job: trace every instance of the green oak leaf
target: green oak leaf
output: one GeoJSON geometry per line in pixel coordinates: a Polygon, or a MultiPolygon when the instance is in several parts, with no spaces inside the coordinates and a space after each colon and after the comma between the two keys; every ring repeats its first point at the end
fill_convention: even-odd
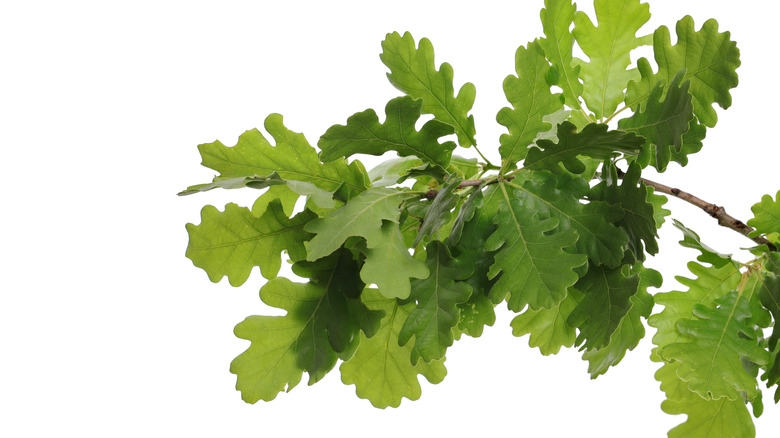
{"type": "Polygon", "coordinates": [[[274,185],[256,199],[251,208],[252,214],[255,216],[262,216],[267,209],[270,203],[278,199],[282,206],[283,211],[285,215],[290,216],[293,214],[295,205],[299,197],[299,194],[294,192],[286,185],[274,185]]]}
{"type": "Polygon", "coordinates": [[[544,33],[546,37],[539,39],[539,44],[543,48],[545,56],[557,70],[559,78],[557,84],[563,91],[565,102],[569,107],[584,113],[579,99],[582,94],[583,86],[579,79],[581,66],[573,64],[573,54],[574,38],[570,30],[576,11],[576,5],[570,0],[545,0],[545,7],[540,14],[544,33]]]}
{"type": "Polygon", "coordinates": [[[566,174],[557,175],[545,172],[534,172],[534,179],[526,181],[515,190],[522,203],[532,211],[537,211],[543,217],[551,216],[559,220],[559,230],[574,229],[579,237],[572,248],[576,254],[585,254],[596,264],[605,264],[611,267],[616,267],[621,263],[628,240],[626,233],[610,223],[619,219],[622,211],[602,201],[593,201],[586,204],[580,203],[576,193],[587,193],[588,181],[566,174]]]}
{"type": "Polygon", "coordinates": [[[397,88],[413,98],[423,100],[422,113],[433,114],[437,119],[454,127],[460,145],[466,147],[476,144],[474,118],[468,114],[474,104],[476,89],[472,83],[465,83],[455,97],[452,66],[445,62],[436,71],[433,46],[427,38],[422,38],[419,42],[419,47],[416,47],[414,37],[407,31],[402,37],[398,32],[388,33],[382,44],[383,51],[380,57],[382,61],[391,71],[387,75],[391,83],[397,88]]]}
{"type": "Polygon", "coordinates": [[[227,204],[223,212],[218,211],[215,207],[208,205],[201,210],[201,225],[187,224],[189,239],[186,255],[194,264],[207,272],[211,281],[218,282],[226,275],[232,286],[238,286],[244,283],[255,266],[259,266],[263,276],[269,279],[276,277],[281,266],[281,252],[286,250],[293,261],[302,260],[306,255],[303,242],[312,236],[303,227],[317,216],[308,210],[289,219],[283,210],[281,201],[272,201],[260,217],[256,216],[247,208],[232,203],[227,204]]]}
{"type": "Polygon", "coordinates": [[[452,127],[435,119],[426,122],[418,132],[414,127],[420,117],[423,102],[407,96],[391,99],[385,107],[386,118],[384,123],[380,123],[374,109],[369,109],[349,117],[346,125],[333,125],[321,137],[317,145],[321,148],[320,159],[325,162],[357,154],[381,155],[388,151],[395,151],[401,156],[416,156],[427,162],[444,167],[448,166],[455,143],[450,141],[439,143],[439,138],[453,133],[452,127]]]}
{"type": "Polygon", "coordinates": [[[659,172],[663,172],[672,158],[672,151],[681,152],[683,145],[683,136],[689,129],[689,125],[693,118],[693,110],[692,97],[689,91],[691,81],[682,82],[686,70],[682,70],[675,75],[666,89],[660,81],[651,91],[643,110],[637,111],[630,118],[621,119],[618,123],[618,127],[623,130],[636,133],[646,138],[647,142],[638,159],[640,163],[648,163],[657,168],[659,172]],[[665,90],[665,99],[660,100],[665,90]]]}
{"type": "Polygon", "coordinates": [[[583,293],[583,298],[571,313],[567,321],[569,325],[578,328],[580,332],[575,343],[585,349],[590,350],[602,348],[608,345],[611,337],[621,324],[632,306],[631,298],[637,294],[639,289],[639,276],[635,274],[627,274],[622,268],[610,269],[602,265],[596,266],[591,263],[586,274],[573,286],[583,293]]]}
{"type": "Polygon", "coordinates": [[[755,438],[755,428],[749,411],[742,399],[732,400],[724,397],[716,400],[709,400],[688,389],[688,384],[678,377],[680,363],[666,363],[655,373],[655,379],[661,383],[661,389],[666,395],[666,399],[661,405],[662,410],[668,414],[673,415],[686,414],[687,420],[669,431],[669,438],[731,438],[735,437],[750,438],[755,438]]]}
{"type": "Polygon", "coordinates": [[[761,202],[755,204],[750,208],[755,216],[746,223],[756,229],[750,233],[750,237],[774,233],[780,233],[780,191],[778,191],[774,201],[770,195],[763,195],[761,202]]]}
{"type": "Polygon", "coordinates": [[[413,280],[409,301],[416,302],[417,306],[411,311],[399,333],[398,340],[401,346],[406,344],[415,336],[414,345],[411,352],[411,361],[414,365],[421,358],[426,362],[443,358],[448,347],[452,345],[454,340],[453,329],[459,321],[459,310],[458,305],[467,301],[472,293],[471,285],[462,281],[470,276],[472,269],[452,258],[446,245],[438,241],[431,241],[426,250],[427,254],[426,265],[431,275],[421,280],[413,280]]]}
{"type": "Polygon", "coordinates": [[[227,189],[237,189],[246,187],[258,189],[262,189],[272,186],[285,184],[284,180],[280,178],[278,174],[275,172],[267,176],[259,176],[239,177],[233,178],[215,177],[212,183],[194,185],[176,194],[182,196],[208,191],[218,188],[227,189]]]}
{"type": "Polygon", "coordinates": [[[688,383],[688,388],[706,399],[716,400],[722,397],[734,400],[742,397],[740,392],[745,392],[749,400],[757,396],[756,379],[743,368],[742,359],[748,360],[759,365],[766,365],[769,361],[769,353],[759,346],[756,340],[755,318],[760,318],[756,313],[765,312],[735,290],[716,300],[714,308],[699,304],[694,305],[692,309],[695,319],[681,319],[677,324],[677,330],[692,340],[688,342],[676,342],[664,347],[663,357],[680,362],[680,367],[677,371],[678,376],[688,383]]]}
{"type": "Polygon", "coordinates": [[[742,275],[737,264],[732,261],[728,263],[719,267],[713,266],[707,267],[695,262],[688,262],[688,268],[695,278],[689,278],[680,276],[676,277],[677,281],[683,285],[688,287],[687,291],[675,291],[656,293],[654,297],[656,304],[664,306],[664,310],[649,317],[648,324],[658,330],[652,342],[658,347],[655,352],[665,358],[664,348],[668,345],[679,342],[687,342],[692,339],[677,330],[677,322],[682,319],[693,317],[693,306],[700,304],[706,306],[714,305],[714,300],[722,297],[730,291],[736,288],[742,279],[742,275]]]}
{"type": "Polygon", "coordinates": [[[428,277],[429,271],[424,262],[416,259],[410,255],[404,241],[398,224],[391,221],[383,221],[380,240],[371,247],[364,250],[366,257],[365,262],[360,272],[361,279],[367,284],[375,284],[382,295],[391,298],[407,299],[411,291],[410,278],[424,279],[428,277]]]}
{"type": "Polygon", "coordinates": [[[715,126],[718,117],[712,104],[717,103],[726,110],[731,104],[730,89],[738,85],[738,76],[735,70],[740,66],[739,51],[735,42],[730,40],[730,32],[718,33],[718,22],[713,19],[707,20],[699,31],[695,31],[694,22],[690,16],[686,16],[676,24],[677,43],[672,47],[669,29],[665,26],[661,26],[654,32],[653,39],[654,56],[659,69],[654,82],[660,79],[669,82],[682,69],[688,70],[683,80],[691,80],[690,91],[693,98],[694,113],[700,122],[709,127],[715,126]]]}
{"type": "Polygon", "coordinates": [[[237,337],[251,341],[249,348],[233,360],[229,370],[237,376],[237,387],[242,393],[242,398],[251,404],[260,400],[271,401],[281,391],[289,391],[299,383],[303,372],[309,373],[309,384],[315,383],[334,367],[339,358],[347,359],[353,355],[360,338],[373,335],[378,331],[382,313],[381,309],[369,309],[359,301],[362,284],[356,277],[357,264],[346,250],[332,256],[314,263],[304,262],[296,273],[312,276],[310,283],[295,283],[285,278],[275,278],[264,285],[260,292],[261,299],[268,305],[287,310],[286,316],[250,316],[236,326],[235,333],[237,337]]]}
{"type": "Polygon", "coordinates": [[[529,43],[527,49],[522,46],[518,48],[515,57],[515,67],[517,76],[507,76],[503,83],[504,92],[512,108],[505,107],[499,111],[496,118],[498,123],[506,127],[510,133],[501,135],[499,151],[503,160],[508,163],[513,164],[522,160],[527,156],[528,148],[536,139],[539,133],[550,130],[552,125],[544,120],[545,116],[554,113],[563,108],[563,96],[559,94],[553,94],[549,88],[555,84],[550,81],[550,66],[538,41],[529,43]]]}
{"type": "Polygon", "coordinates": [[[701,240],[697,233],[683,225],[680,221],[673,219],[674,226],[682,232],[684,237],[680,244],[681,246],[698,250],[702,253],[696,259],[703,263],[708,263],[716,267],[721,267],[732,261],[731,255],[724,254],[720,253],[701,242],[701,240]]]}
{"type": "Polygon", "coordinates": [[[561,302],[550,308],[543,308],[536,310],[528,308],[510,322],[513,336],[521,337],[530,333],[529,346],[538,348],[543,355],[557,354],[562,347],[570,347],[574,345],[576,338],[576,328],[566,323],[569,316],[582,298],[582,294],[574,288],[569,288],[566,296],[561,302]]]}
{"type": "Polygon", "coordinates": [[[632,163],[623,177],[622,185],[617,184],[617,169],[610,165],[606,169],[603,181],[593,188],[590,196],[591,200],[603,201],[622,210],[621,219],[614,223],[625,232],[629,236],[628,244],[632,254],[642,261],[646,252],[652,255],[658,253],[656,219],[653,205],[648,200],[648,191],[644,183],[640,181],[641,169],[637,163],[632,163]]]}
{"type": "Polygon", "coordinates": [[[460,316],[457,327],[457,331],[472,337],[478,337],[482,335],[485,326],[491,326],[497,321],[494,309],[495,305],[489,298],[489,292],[495,281],[488,279],[488,271],[493,262],[493,254],[482,251],[467,250],[458,254],[458,259],[473,267],[474,271],[464,282],[472,286],[472,293],[467,301],[459,304],[460,316]]]}
{"type": "Polygon", "coordinates": [[[404,199],[417,196],[405,192],[387,188],[370,188],[352,198],[343,206],[329,213],[326,217],[313,220],[305,226],[305,231],[315,234],[314,238],[304,244],[308,252],[306,260],[313,261],[323,257],[338,249],[349,236],[361,236],[367,239],[368,249],[386,241],[382,231],[383,220],[398,223],[400,214],[399,206],[404,199]]]}
{"type": "Polygon", "coordinates": [[[574,124],[565,120],[558,127],[558,143],[544,139],[536,141],[537,146],[529,149],[524,163],[524,167],[535,170],[549,170],[557,173],[561,172],[560,163],[570,172],[580,174],[586,171],[586,164],[577,157],[582,156],[603,159],[615,157],[620,154],[637,155],[646,139],[633,133],[617,131],[610,131],[607,125],[591,123],[578,132],[574,124]]]}
{"type": "Polygon", "coordinates": [[[609,367],[617,365],[629,350],[633,350],[645,335],[645,329],[641,319],[647,319],[651,314],[654,303],[653,296],[646,291],[648,287],[660,287],[662,283],[662,278],[659,272],[637,264],[634,271],[639,273],[640,277],[637,293],[629,298],[629,309],[626,315],[620,320],[607,345],[600,348],[588,350],[583,353],[583,359],[589,362],[588,371],[593,379],[607,372],[609,367]]]}
{"type": "Polygon", "coordinates": [[[449,176],[438,190],[436,195],[426,212],[420,229],[412,245],[415,248],[425,236],[431,237],[450,221],[451,216],[451,212],[457,205],[461,197],[453,192],[459,188],[462,178],[454,176],[449,176]]]}
{"type": "Polygon", "coordinates": [[[327,192],[335,192],[344,186],[349,193],[341,196],[342,200],[348,199],[351,194],[363,191],[367,186],[367,176],[365,170],[359,162],[347,164],[344,159],[325,164],[321,163],[316,151],[307,141],[303,135],[289,130],[284,126],[282,116],[278,114],[270,114],[265,121],[265,128],[276,141],[276,146],[272,146],[264,136],[256,129],[247,131],[239,137],[238,143],[232,147],[226,147],[220,141],[198,145],[205,166],[220,172],[220,178],[253,177],[257,175],[270,175],[275,172],[281,179],[308,182],[327,192]]]}
{"type": "Polygon", "coordinates": [[[671,216],[671,211],[662,207],[668,202],[668,198],[664,195],[654,193],[654,188],[646,185],[647,193],[647,201],[652,205],[654,213],[653,215],[657,230],[660,229],[664,223],[666,216],[671,216]]]}
{"type": "Polygon", "coordinates": [[[478,159],[474,158],[467,158],[456,155],[453,155],[450,160],[450,169],[454,168],[464,179],[469,179],[476,178],[482,171],[482,166],[478,163],[478,159]]]}
{"type": "Polygon", "coordinates": [[[402,305],[395,299],[386,298],[374,290],[366,289],[361,298],[369,310],[385,312],[378,332],[367,340],[365,335],[360,334],[360,342],[354,355],[340,366],[342,383],[355,385],[358,397],[368,399],[375,407],[383,409],[389,406],[398,407],[404,397],[415,401],[421,396],[421,388],[417,376],[421,374],[431,383],[440,383],[446,375],[446,370],[443,364],[444,359],[427,362],[422,361],[412,364],[409,359],[413,347],[412,343],[400,346],[397,340],[401,329],[415,305],[411,303],[402,305]]]}
{"type": "Polygon", "coordinates": [[[501,275],[489,294],[494,303],[502,302],[509,294],[508,306],[511,310],[519,311],[527,304],[533,309],[550,308],[561,302],[566,296],[568,288],[576,282],[578,277],[574,270],[584,264],[588,258],[584,255],[567,253],[563,250],[574,244],[577,239],[576,231],[569,229],[552,232],[558,225],[559,221],[555,217],[543,218],[523,204],[514,190],[508,192],[503,182],[500,186],[503,196],[500,208],[492,221],[498,226],[485,243],[485,250],[498,252],[488,274],[491,279],[501,275]]]}
{"type": "Polygon", "coordinates": [[[761,286],[759,293],[760,302],[771,314],[775,323],[771,334],[768,340],[769,350],[774,350],[780,339],[780,313],[780,277],[771,273],[763,272],[756,275],[760,277],[761,286]]]}
{"type": "Polygon", "coordinates": [[[372,187],[384,187],[391,186],[398,184],[404,174],[412,168],[423,165],[423,161],[415,156],[407,156],[386,160],[373,168],[368,172],[372,187]]]}
{"type": "Polygon", "coordinates": [[[574,17],[575,26],[572,32],[579,46],[588,57],[590,62],[579,61],[574,64],[581,66],[580,75],[583,81],[583,99],[598,120],[610,116],[624,99],[624,92],[629,82],[639,76],[635,69],[626,70],[631,63],[630,52],[637,47],[651,43],[649,38],[637,38],[636,33],[650,18],[649,5],[638,0],[595,0],[594,4],[598,26],[594,26],[590,18],[583,12],[577,12],[574,17]]]}

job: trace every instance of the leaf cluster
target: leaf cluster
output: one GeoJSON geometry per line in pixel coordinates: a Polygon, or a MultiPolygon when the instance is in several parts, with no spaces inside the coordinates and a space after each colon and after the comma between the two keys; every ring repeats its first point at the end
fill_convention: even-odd
{"type": "MultiPolygon", "coordinates": [[[[656,376],[668,398],[662,409],[671,414],[687,413],[688,420],[670,432],[670,436],[701,436],[720,423],[724,435],[749,436],[753,425],[745,403],[752,403],[754,415],[760,414],[759,369],[768,387],[780,384],[780,330],[765,338],[762,332],[780,317],[780,256],[765,246],[753,249],[758,258],[744,265],[707,247],[693,231],[674,221],[685,237],[681,244],[702,252],[689,266],[696,279],[680,279],[690,289],[652,294],[663,283],[660,273],[644,266],[647,255],[658,253],[657,232],[669,214],[664,197],[645,184],[641,172],[650,165],[662,173],[672,161],[685,166],[690,155],[701,150],[706,131],[718,122],[713,104],[726,108],[731,104],[730,89],[736,86],[740,54],[728,32],[720,33],[713,19],[696,31],[690,16],[678,21],[674,46],[665,25],[648,35],[637,35],[650,18],[649,6],[639,0],[595,0],[595,18],[579,11],[571,0],[545,0],[541,14],[544,36],[517,49],[514,72],[502,82],[509,106],[498,111],[496,121],[507,129],[496,148],[502,162],[493,164],[478,149],[472,106],[477,92],[470,82],[456,90],[452,65],[436,65],[431,41],[391,32],[382,43],[381,61],[389,68],[388,79],[403,94],[387,102],[382,118],[372,109],[360,111],[327,129],[314,147],[300,134],[287,129],[278,113],[268,116],[264,125],[274,144],[258,130],[246,131],[231,148],[217,142],[199,145],[204,165],[220,173],[211,182],[188,187],[182,195],[214,189],[264,188],[251,209],[230,204],[222,211],[206,205],[199,225],[187,224],[190,241],[186,255],[215,282],[226,276],[232,286],[243,284],[256,265],[268,280],[259,293],[264,303],[286,311],[285,316],[251,316],[236,326],[236,335],[251,344],[230,366],[245,401],[271,400],[299,383],[305,371],[312,385],[339,364],[342,380],[377,407],[398,406],[402,399],[420,397],[419,374],[434,384],[444,379],[446,351],[463,335],[476,337],[495,322],[495,307],[503,303],[516,315],[511,325],[514,336],[524,336],[546,356],[566,347],[579,346],[593,379],[615,366],[645,335],[644,319],[657,329],[653,359],[664,364],[656,376]],[[358,158],[390,152],[398,155],[367,171],[358,158]],[[632,67],[632,50],[652,44],[656,67],[643,57],[632,67]],[[305,283],[277,277],[283,258],[305,283]],[[575,43],[589,60],[575,58],[575,43]],[[457,155],[473,150],[482,160],[457,155]],[[652,316],[654,303],[665,308],[652,316]],[[433,116],[420,126],[422,115],[433,116]]],[[[753,233],[780,242],[780,200],[767,196],[754,207],[753,233]]]]}

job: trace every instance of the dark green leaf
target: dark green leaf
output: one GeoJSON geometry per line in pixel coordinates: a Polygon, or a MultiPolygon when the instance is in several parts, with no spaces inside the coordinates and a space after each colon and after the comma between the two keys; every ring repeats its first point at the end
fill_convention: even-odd
{"type": "Polygon", "coordinates": [[[701,252],[701,255],[696,259],[704,263],[708,263],[716,267],[721,267],[731,262],[731,255],[722,254],[702,243],[697,233],[683,225],[680,221],[673,219],[673,225],[682,232],[684,237],[682,241],[680,241],[680,245],[684,247],[695,249],[701,252]]]}
{"type": "Polygon", "coordinates": [[[426,236],[432,236],[441,229],[444,225],[450,221],[452,211],[460,200],[460,196],[454,193],[461,182],[463,178],[450,176],[446,180],[444,185],[439,188],[436,196],[427,210],[424,217],[422,225],[414,241],[412,246],[416,247],[421,240],[426,236]]]}

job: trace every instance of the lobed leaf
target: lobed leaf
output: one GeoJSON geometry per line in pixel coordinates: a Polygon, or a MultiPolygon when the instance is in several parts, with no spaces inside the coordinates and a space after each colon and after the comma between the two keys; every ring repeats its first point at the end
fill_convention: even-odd
{"type": "Polygon", "coordinates": [[[399,206],[404,199],[416,196],[407,192],[386,188],[372,188],[358,194],[343,206],[331,212],[326,217],[313,220],[305,226],[304,230],[315,235],[311,240],[305,243],[307,253],[307,260],[313,261],[323,257],[335,251],[351,236],[360,236],[366,239],[368,248],[372,248],[387,240],[383,234],[382,229],[383,220],[398,223],[400,214],[399,206]]]}
{"type": "Polygon", "coordinates": [[[750,237],[775,233],[780,233],[780,192],[779,190],[774,199],[769,195],[763,195],[761,202],[755,204],[750,208],[755,216],[746,223],[756,229],[750,233],[750,237]]]}
{"type": "Polygon", "coordinates": [[[508,192],[502,183],[500,185],[504,197],[493,221],[498,226],[485,243],[485,250],[498,252],[488,274],[491,279],[502,274],[491,290],[490,296],[494,303],[502,302],[509,294],[508,306],[511,310],[519,311],[527,304],[533,309],[550,308],[561,302],[567,294],[567,289],[577,281],[577,274],[573,271],[584,264],[587,259],[585,255],[567,253],[563,250],[574,244],[577,239],[576,232],[570,229],[551,232],[558,226],[558,220],[552,217],[543,218],[521,203],[515,191],[508,192]]]}
{"type": "Polygon", "coordinates": [[[579,79],[581,66],[573,64],[573,54],[574,38],[570,30],[576,11],[576,5],[570,0],[545,0],[545,8],[541,10],[540,15],[546,38],[539,39],[539,45],[543,48],[545,56],[552,64],[558,73],[559,79],[556,84],[561,87],[566,104],[571,108],[583,111],[579,98],[582,94],[583,86],[579,79]]]}
{"type": "Polygon", "coordinates": [[[407,31],[402,37],[398,32],[388,33],[382,44],[383,51],[380,57],[382,61],[391,71],[387,75],[391,83],[397,88],[413,98],[423,100],[422,113],[432,114],[439,120],[453,127],[458,137],[459,145],[466,147],[476,144],[474,118],[467,113],[472,109],[475,98],[476,90],[473,84],[467,83],[463,85],[455,97],[452,68],[447,62],[443,63],[437,72],[434,61],[434,52],[431,42],[426,38],[421,38],[418,48],[411,34],[407,31]]]}
{"type": "Polygon", "coordinates": [[[673,219],[674,226],[682,232],[684,237],[680,244],[681,246],[696,249],[702,253],[696,259],[703,263],[708,263],[716,267],[721,267],[733,261],[730,255],[720,253],[701,242],[701,240],[697,233],[683,225],[680,221],[673,219]]]}
{"type": "Polygon", "coordinates": [[[740,66],[739,51],[735,42],[730,40],[730,32],[718,33],[718,22],[713,19],[707,20],[699,31],[695,31],[694,22],[690,16],[686,16],[676,24],[677,43],[672,47],[669,29],[665,26],[661,26],[654,32],[653,39],[654,56],[659,68],[655,81],[662,79],[668,82],[681,70],[688,70],[682,80],[691,80],[690,91],[693,101],[694,113],[700,122],[709,127],[714,127],[717,121],[717,114],[712,106],[717,103],[726,110],[731,104],[730,89],[738,85],[738,76],[735,70],[740,66]]]}
{"type": "Polygon", "coordinates": [[[435,119],[426,122],[418,132],[414,127],[420,117],[423,103],[408,96],[391,99],[385,107],[386,118],[384,123],[380,123],[374,109],[369,109],[349,117],[346,125],[333,125],[321,137],[317,145],[321,148],[320,159],[327,162],[343,157],[349,157],[354,154],[361,154],[381,155],[388,151],[395,151],[401,156],[416,156],[429,163],[445,167],[449,164],[452,150],[457,146],[452,142],[439,143],[439,138],[453,133],[452,127],[435,119]]]}
{"type": "Polygon", "coordinates": [[[215,207],[208,205],[201,210],[201,221],[199,225],[187,224],[189,239],[186,255],[195,265],[207,272],[211,281],[218,282],[226,275],[232,286],[239,286],[245,282],[255,266],[259,266],[263,276],[269,279],[276,277],[281,266],[281,252],[286,250],[293,261],[303,260],[307,255],[302,242],[312,237],[303,227],[317,216],[308,210],[289,219],[284,211],[280,200],[270,202],[260,217],[256,216],[248,209],[232,203],[227,204],[223,212],[218,211],[215,207]]]}
{"type": "Polygon", "coordinates": [[[609,130],[607,125],[591,123],[579,132],[571,122],[565,121],[558,126],[558,143],[543,139],[537,141],[538,148],[529,148],[523,167],[535,170],[549,170],[556,173],[561,173],[561,163],[569,172],[580,174],[586,171],[586,164],[577,156],[583,156],[601,159],[606,159],[618,156],[619,154],[634,155],[638,154],[646,139],[631,133],[609,130]]]}
{"type": "Polygon", "coordinates": [[[647,142],[637,160],[645,166],[649,163],[655,167],[661,172],[665,171],[668,164],[672,158],[672,150],[678,153],[682,151],[683,145],[683,136],[689,129],[689,125],[693,119],[693,112],[692,97],[689,91],[690,81],[681,82],[686,72],[682,70],[675,75],[670,84],[666,88],[660,82],[651,90],[644,109],[636,111],[631,117],[623,119],[618,122],[618,128],[636,133],[646,138],[647,142]],[[660,100],[665,90],[665,99],[660,100]]]}
{"type": "Polygon", "coordinates": [[[421,396],[421,388],[417,376],[421,374],[431,383],[440,383],[446,375],[446,370],[443,364],[444,360],[435,360],[428,363],[422,361],[412,364],[409,359],[413,347],[411,343],[401,347],[397,341],[401,329],[415,304],[399,304],[398,300],[386,298],[377,292],[367,288],[363,293],[362,299],[369,310],[384,312],[385,316],[377,333],[369,339],[361,333],[359,345],[353,357],[343,363],[340,367],[342,383],[355,385],[358,397],[368,399],[375,407],[383,409],[389,406],[398,407],[404,397],[415,401],[421,396]]]}
{"type": "Polygon", "coordinates": [[[529,307],[511,321],[512,335],[520,337],[530,333],[529,346],[538,348],[543,355],[557,354],[562,347],[570,347],[574,345],[576,338],[576,328],[568,324],[567,320],[576,306],[578,302],[582,300],[582,294],[574,288],[569,288],[567,294],[561,302],[549,308],[542,308],[538,310],[534,310],[529,307]]]}
{"type": "Polygon", "coordinates": [[[550,66],[538,41],[527,44],[527,49],[522,46],[518,48],[515,57],[515,67],[517,76],[507,76],[503,83],[504,92],[512,108],[505,107],[499,111],[496,118],[498,122],[509,130],[509,134],[501,134],[499,151],[503,160],[508,163],[514,164],[524,159],[528,152],[528,148],[536,139],[539,133],[551,129],[552,125],[543,118],[563,108],[563,96],[559,94],[552,94],[551,89],[550,66]]]}
{"type": "Polygon", "coordinates": [[[637,38],[636,33],[650,18],[649,5],[638,0],[595,0],[594,3],[598,26],[594,25],[585,12],[577,12],[574,17],[575,26],[572,32],[579,46],[588,57],[590,62],[578,61],[575,65],[581,66],[580,75],[583,81],[583,98],[588,107],[598,119],[610,116],[624,99],[624,91],[630,81],[636,79],[638,75],[635,69],[626,70],[631,63],[630,53],[633,49],[650,43],[647,38],[637,38]]]}
{"type": "Polygon", "coordinates": [[[438,241],[432,241],[427,248],[426,265],[431,274],[427,278],[413,281],[412,290],[409,301],[416,302],[416,306],[410,313],[399,333],[398,342],[402,346],[408,343],[413,335],[415,339],[411,352],[411,361],[414,365],[421,358],[426,362],[443,358],[447,348],[453,344],[454,339],[453,330],[460,319],[458,305],[467,301],[471,295],[472,289],[470,285],[462,281],[472,275],[473,269],[451,257],[447,246],[438,241]]]}
{"type": "Polygon", "coordinates": [[[742,360],[746,359],[760,365],[766,365],[769,361],[769,354],[757,344],[754,318],[759,309],[737,291],[732,291],[715,301],[716,307],[709,307],[699,304],[694,305],[692,309],[695,319],[681,319],[677,324],[677,330],[691,339],[687,342],[676,342],[664,347],[663,357],[681,362],[677,374],[682,380],[688,382],[688,388],[706,399],[716,400],[723,397],[733,400],[743,397],[739,393],[745,392],[749,400],[757,396],[756,379],[744,369],[742,360]]]}
{"type": "Polygon", "coordinates": [[[341,196],[344,201],[353,194],[365,190],[367,186],[367,176],[360,162],[347,163],[344,159],[325,164],[321,163],[316,151],[307,141],[303,135],[289,130],[284,126],[282,116],[278,114],[270,114],[265,121],[265,128],[276,141],[276,146],[272,146],[258,130],[254,129],[246,132],[240,136],[236,145],[228,148],[218,141],[198,146],[205,166],[220,172],[219,178],[237,178],[276,174],[285,181],[302,181],[310,183],[327,192],[334,193],[344,185],[348,193],[341,196]]]}

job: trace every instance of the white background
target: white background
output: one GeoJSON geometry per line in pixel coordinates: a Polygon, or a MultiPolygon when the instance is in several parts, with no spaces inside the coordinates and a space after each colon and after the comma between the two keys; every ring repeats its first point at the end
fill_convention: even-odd
{"type": "MultiPolygon", "coordinates": [[[[662,394],[652,376],[659,365],[649,362],[650,336],[616,368],[592,382],[576,350],[545,358],[527,345],[528,338],[512,338],[508,312],[501,305],[498,322],[479,339],[463,339],[448,351],[448,377],[439,385],[424,384],[422,399],[379,411],[340,382],[337,370],[312,388],[303,384],[272,402],[249,405],[242,402],[228,363],[249,344],[234,337],[231,329],[247,315],[274,313],[259,301],[257,291],[264,281],[256,270],[242,288],[212,282],[185,257],[187,222],[199,223],[202,205],[249,204],[258,191],[213,192],[181,198],[174,195],[188,185],[210,181],[214,171],[201,167],[196,145],[218,139],[231,146],[245,129],[260,127],[268,113],[281,112],[289,129],[303,132],[313,144],[330,124],[343,123],[350,114],[372,107],[381,114],[387,100],[400,94],[387,81],[378,54],[386,32],[407,30],[433,40],[437,63],[451,62],[457,86],[469,80],[478,87],[474,112],[480,147],[491,159],[498,162],[496,112],[507,104],[500,89],[503,78],[512,72],[516,47],[542,35],[538,17],[543,1],[252,2],[146,1],[122,2],[52,1],[4,2],[0,10],[0,174],[2,201],[0,220],[0,435],[11,437],[72,436],[305,436],[383,437],[400,435],[658,437],[685,418],[661,413],[662,394]]],[[[741,47],[740,86],[732,92],[734,104],[729,111],[719,111],[719,122],[684,173],[675,163],[659,180],[725,206],[732,215],[747,221],[751,205],[780,187],[775,110],[780,94],[776,85],[776,29],[780,4],[769,0],[745,2],[651,1],[652,20],[646,32],[691,13],[698,29],[706,18],[716,18],[741,47]]],[[[699,232],[710,245],[724,253],[752,243],[692,207],[670,199],[673,216],[699,232]]],[[[648,263],[665,274],[664,291],[677,287],[672,276],[688,274],[685,265],[696,253],[677,247],[680,233],[667,224],[662,231],[661,255],[648,263]]],[[[759,438],[778,435],[780,411],[766,391],[766,413],[756,421],[759,438]]]]}

